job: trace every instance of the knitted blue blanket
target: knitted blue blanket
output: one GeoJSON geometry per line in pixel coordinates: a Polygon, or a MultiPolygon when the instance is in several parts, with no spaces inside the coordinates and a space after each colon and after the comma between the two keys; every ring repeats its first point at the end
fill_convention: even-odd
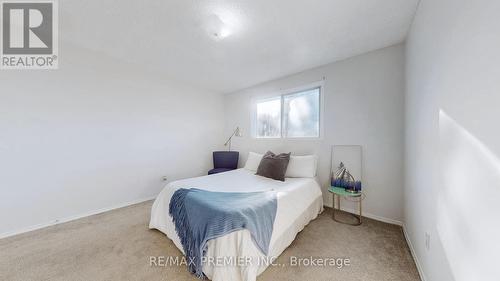
{"type": "Polygon", "coordinates": [[[170,201],[169,212],[173,219],[177,233],[181,241],[187,260],[189,271],[199,278],[205,278],[202,269],[202,258],[206,251],[206,244],[208,240],[216,238],[237,230],[246,229],[250,231],[254,242],[263,254],[267,255],[277,209],[277,200],[275,192],[258,192],[246,193],[224,192],[213,192],[192,188],[194,189],[180,189],[175,192],[170,201]]]}

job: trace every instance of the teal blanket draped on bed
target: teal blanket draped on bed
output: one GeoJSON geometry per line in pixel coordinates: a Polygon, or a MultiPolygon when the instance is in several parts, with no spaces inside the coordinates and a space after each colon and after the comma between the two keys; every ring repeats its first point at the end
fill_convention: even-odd
{"type": "Polygon", "coordinates": [[[241,229],[246,229],[250,231],[254,242],[264,255],[267,255],[277,209],[277,200],[276,193],[272,191],[247,193],[225,192],[214,192],[194,188],[190,189],[180,189],[175,192],[170,201],[169,212],[173,219],[176,231],[181,241],[185,254],[188,259],[188,269],[199,278],[203,278],[202,265],[202,258],[205,254],[207,241],[241,229]]]}

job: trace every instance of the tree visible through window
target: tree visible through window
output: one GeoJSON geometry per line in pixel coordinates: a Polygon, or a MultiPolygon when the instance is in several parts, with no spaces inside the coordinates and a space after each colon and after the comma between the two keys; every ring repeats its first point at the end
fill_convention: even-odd
{"type": "Polygon", "coordinates": [[[255,134],[257,138],[277,138],[281,137],[288,138],[315,137],[320,137],[320,96],[321,88],[318,87],[309,89],[259,101],[256,103],[256,114],[255,118],[256,126],[255,134]]]}

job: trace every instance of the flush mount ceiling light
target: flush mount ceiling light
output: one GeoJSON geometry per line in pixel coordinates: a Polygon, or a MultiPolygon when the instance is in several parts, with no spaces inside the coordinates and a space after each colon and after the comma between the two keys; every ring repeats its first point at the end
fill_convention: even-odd
{"type": "Polygon", "coordinates": [[[224,22],[222,20],[218,15],[213,14],[208,17],[207,22],[207,29],[210,35],[211,36],[215,38],[213,39],[219,40],[223,39],[229,36],[232,32],[229,26],[224,22]]]}

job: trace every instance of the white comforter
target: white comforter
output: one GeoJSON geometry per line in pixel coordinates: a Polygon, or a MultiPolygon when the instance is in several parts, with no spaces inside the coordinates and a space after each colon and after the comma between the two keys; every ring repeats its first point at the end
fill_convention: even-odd
{"type": "MultiPolygon", "coordinates": [[[[292,242],[300,231],[323,210],[323,204],[321,190],[315,178],[286,178],[285,182],[278,181],[254,175],[254,172],[243,169],[238,169],[233,171],[172,182],[166,185],[153,204],[149,228],[157,229],[166,234],[183,253],[183,248],[168,211],[170,199],[175,191],[180,188],[196,188],[214,191],[229,192],[248,192],[277,190],[278,206],[269,251],[269,257],[278,257],[292,242]]],[[[206,256],[207,260],[211,257],[241,257],[264,258],[262,252],[256,247],[248,230],[239,230],[209,241],[206,256]]],[[[204,263],[203,271],[207,277],[214,281],[239,280],[249,281],[256,280],[257,275],[261,274],[268,266],[264,263],[254,263],[250,265],[238,266],[219,266],[213,263],[204,263]]]]}

